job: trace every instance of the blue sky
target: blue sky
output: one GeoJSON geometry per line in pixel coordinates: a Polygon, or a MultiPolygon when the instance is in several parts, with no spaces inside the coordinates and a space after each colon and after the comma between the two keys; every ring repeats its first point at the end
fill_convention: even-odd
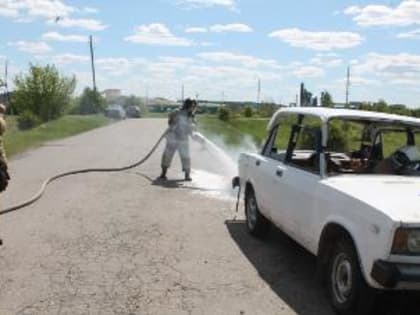
{"type": "Polygon", "coordinates": [[[11,73],[15,74],[26,71],[29,62],[40,64],[54,63],[65,74],[75,74],[78,80],[78,91],[91,84],[87,37],[94,35],[98,84],[99,89],[119,88],[128,94],[144,95],[147,86],[151,96],[161,96],[175,99],[180,97],[181,84],[185,84],[186,95],[210,99],[221,99],[223,93],[228,100],[256,100],[258,78],[262,83],[262,99],[285,103],[293,102],[300,82],[305,82],[307,88],[317,94],[327,89],[337,101],[344,101],[346,66],[351,65],[352,77],[350,99],[354,101],[374,101],[382,98],[392,103],[404,103],[413,107],[420,107],[420,0],[392,1],[368,0],[315,1],[243,0],[125,0],[121,1],[19,0],[0,0],[0,25],[3,39],[0,43],[0,57],[9,60],[11,73]]]}

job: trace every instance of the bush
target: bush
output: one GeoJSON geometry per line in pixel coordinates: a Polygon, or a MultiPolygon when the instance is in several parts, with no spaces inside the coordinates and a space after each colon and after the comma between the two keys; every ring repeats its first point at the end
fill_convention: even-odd
{"type": "Polygon", "coordinates": [[[253,110],[252,108],[248,106],[248,108],[247,106],[244,110],[244,116],[248,118],[252,117],[253,115],[253,110]]]}
{"type": "Polygon", "coordinates": [[[30,129],[37,126],[41,123],[40,119],[34,114],[31,111],[27,110],[20,114],[17,120],[19,129],[24,130],[30,129]]]}
{"type": "Polygon", "coordinates": [[[106,105],[106,101],[104,97],[100,93],[89,88],[85,88],[82,94],[78,99],[78,105],[76,100],[76,106],[73,108],[72,113],[84,115],[95,114],[102,112],[104,112],[106,105]]]}
{"type": "Polygon", "coordinates": [[[229,121],[230,119],[230,110],[224,107],[221,107],[219,110],[218,114],[218,118],[223,121],[229,121]]]}
{"type": "Polygon", "coordinates": [[[27,74],[22,74],[17,76],[14,81],[15,85],[15,90],[11,98],[12,106],[20,113],[27,111],[31,112],[44,122],[55,119],[63,115],[70,104],[71,99],[76,83],[75,77],[63,77],[54,66],[48,65],[44,67],[31,65],[27,74]]]}

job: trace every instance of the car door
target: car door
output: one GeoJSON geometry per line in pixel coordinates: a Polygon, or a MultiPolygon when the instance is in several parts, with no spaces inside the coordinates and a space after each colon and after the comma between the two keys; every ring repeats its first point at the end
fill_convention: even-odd
{"type": "Polygon", "coordinates": [[[278,126],[274,127],[259,159],[255,161],[255,169],[258,174],[257,178],[258,202],[263,214],[279,227],[284,230],[290,223],[287,216],[284,215],[283,203],[279,202],[282,198],[277,193],[282,190],[283,181],[279,180],[287,170],[287,166],[284,162],[286,155],[288,145],[290,138],[292,125],[297,121],[297,115],[285,113],[281,118],[278,126]]]}
{"type": "Polygon", "coordinates": [[[270,208],[270,216],[273,222],[289,235],[301,244],[309,249],[313,247],[313,241],[314,221],[316,216],[318,204],[317,197],[321,178],[319,170],[320,137],[321,133],[321,123],[313,119],[306,119],[308,125],[305,125],[305,117],[301,116],[297,124],[292,127],[289,143],[284,162],[277,164],[273,163],[268,171],[271,175],[273,182],[269,187],[269,193],[272,197],[270,208]]]}

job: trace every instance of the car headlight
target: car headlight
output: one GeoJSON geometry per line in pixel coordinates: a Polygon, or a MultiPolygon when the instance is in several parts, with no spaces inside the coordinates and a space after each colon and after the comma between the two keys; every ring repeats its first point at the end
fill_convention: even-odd
{"type": "Polygon", "coordinates": [[[406,228],[398,228],[395,234],[392,250],[392,254],[399,255],[409,255],[413,256],[416,255],[420,255],[420,229],[406,228]]]}

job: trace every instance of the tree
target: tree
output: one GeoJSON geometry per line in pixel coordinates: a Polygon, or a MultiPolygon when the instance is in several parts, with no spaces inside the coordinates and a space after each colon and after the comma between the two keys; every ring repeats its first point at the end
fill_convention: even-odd
{"type": "Polygon", "coordinates": [[[221,120],[226,122],[230,120],[231,111],[228,108],[224,107],[220,107],[218,113],[218,118],[221,120]]]}
{"type": "Polygon", "coordinates": [[[76,108],[76,113],[84,115],[89,114],[94,114],[99,113],[104,111],[106,104],[105,98],[96,91],[92,90],[93,89],[86,87],[88,88],[85,88],[81,96],[79,102],[77,110],[76,108]]]}
{"type": "Polygon", "coordinates": [[[331,94],[327,91],[325,91],[321,93],[321,106],[323,107],[327,107],[331,108],[334,107],[334,103],[331,94]]]}
{"type": "Polygon", "coordinates": [[[378,103],[373,104],[373,110],[377,112],[382,112],[387,113],[389,110],[388,105],[385,100],[381,99],[377,102],[378,103]]]}
{"type": "Polygon", "coordinates": [[[59,74],[58,70],[52,65],[48,65],[43,67],[30,64],[29,73],[25,75],[22,74],[17,76],[14,81],[15,85],[15,91],[13,94],[11,102],[18,112],[30,112],[44,122],[57,118],[64,114],[70,104],[71,98],[75,88],[76,82],[75,77],[65,77],[59,74]]]}
{"type": "Polygon", "coordinates": [[[252,117],[253,115],[253,109],[249,106],[247,106],[244,110],[244,116],[248,118],[252,117]]]}

